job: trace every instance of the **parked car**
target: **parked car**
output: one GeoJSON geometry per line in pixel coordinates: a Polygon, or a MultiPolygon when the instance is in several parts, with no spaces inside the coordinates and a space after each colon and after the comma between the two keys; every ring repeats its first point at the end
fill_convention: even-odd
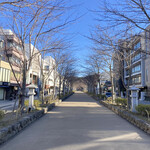
{"type": "Polygon", "coordinates": [[[106,92],[105,94],[106,98],[111,97],[112,97],[112,93],[110,92],[106,92]]]}

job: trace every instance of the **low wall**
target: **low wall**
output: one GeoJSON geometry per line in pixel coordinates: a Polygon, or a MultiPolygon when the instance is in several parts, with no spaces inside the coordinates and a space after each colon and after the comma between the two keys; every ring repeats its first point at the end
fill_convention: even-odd
{"type": "Polygon", "coordinates": [[[6,127],[1,129],[0,132],[0,145],[5,142],[9,139],[11,138],[21,131],[26,127],[28,126],[36,120],[43,116],[44,114],[44,110],[43,110],[36,112],[28,116],[22,118],[22,119],[15,123],[6,127]]]}
{"type": "Polygon", "coordinates": [[[108,108],[117,114],[131,123],[137,127],[141,129],[145,132],[149,134],[150,136],[150,124],[149,124],[145,121],[141,119],[140,119],[137,117],[124,110],[121,109],[116,106],[110,105],[112,104],[107,104],[106,102],[102,101],[99,102],[104,105],[104,106],[108,108]]]}
{"type": "Polygon", "coordinates": [[[63,98],[62,99],[63,102],[65,100],[74,94],[74,92],[71,93],[71,94],[63,98]]]}

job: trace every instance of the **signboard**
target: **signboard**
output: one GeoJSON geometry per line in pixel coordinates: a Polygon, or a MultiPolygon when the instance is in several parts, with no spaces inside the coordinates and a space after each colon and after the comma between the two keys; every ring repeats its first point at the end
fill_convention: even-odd
{"type": "Polygon", "coordinates": [[[6,87],[10,86],[10,83],[8,82],[0,82],[0,86],[2,87],[6,87]]]}
{"type": "Polygon", "coordinates": [[[9,86],[11,84],[8,82],[3,82],[3,86],[9,86]]]}

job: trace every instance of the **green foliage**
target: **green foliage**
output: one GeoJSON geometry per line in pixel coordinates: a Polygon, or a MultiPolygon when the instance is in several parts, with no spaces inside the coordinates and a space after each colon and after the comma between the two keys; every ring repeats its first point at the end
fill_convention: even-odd
{"type": "Polygon", "coordinates": [[[1,120],[4,116],[4,111],[2,110],[0,110],[0,118],[1,120]]]}
{"type": "Polygon", "coordinates": [[[101,95],[101,99],[106,99],[106,95],[101,95]]]}
{"type": "Polygon", "coordinates": [[[108,97],[107,100],[108,101],[112,101],[112,97],[108,97]]]}
{"type": "MultiPolygon", "coordinates": [[[[34,105],[36,108],[39,107],[42,102],[39,100],[34,100],[34,105]]],[[[25,106],[27,106],[28,108],[29,104],[29,100],[25,100],[25,106]]]]}
{"type": "Polygon", "coordinates": [[[115,99],[116,104],[118,105],[127,106],[127,99],[118,97],[118,98],[115,99]]]}
{"type": "Polygon", "coordinates": [[[136,109],[141,115],[146,116],[147,115],[146,110],[147,110],[150,115],[150,105],[147,105],[141,104],[137,106],[136,105],[136,109]]]}

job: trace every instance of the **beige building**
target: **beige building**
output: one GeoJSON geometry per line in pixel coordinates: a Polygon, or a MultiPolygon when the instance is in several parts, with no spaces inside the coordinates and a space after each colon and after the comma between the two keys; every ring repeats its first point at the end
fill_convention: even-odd
{"type": "MultiPolygon", "coordinates": [[[[3,60],[4,61],[0,63],[7,64],[8,64],[8,57],[13,68],[14,74],[11,69],[10,73],[6,73],[8,70],[7,71],[5,70],[11,67],[3,68],[3,72],[1,72],[4,77],[5,74],[9,75],[10,80],[9,85],[5,82],[5,92],[4,96],[0,96],[2,97],[0,98],[6,99],[11,98],[15,98],[15,94],[16,94],[19,87],[19,84],[21,84],[22,75],[21,74],[22,62],[23,58],[21,45],[21,41],[19,39],[11,30],[7,29],[1,29],[0,32],[0,50],[1,60],[3,60]],[[16,80],[17,77],[17,82],[16,80]],[[15,72],[15,76],[14,75],[15,72]],[[16,76],[16,78],[14,77],[16,76]]],[[[3,84],[2,86],[4,86],[3,84]]],[[[0,93],[3,93],[4,91],[3,92],[0,93]]]]}

